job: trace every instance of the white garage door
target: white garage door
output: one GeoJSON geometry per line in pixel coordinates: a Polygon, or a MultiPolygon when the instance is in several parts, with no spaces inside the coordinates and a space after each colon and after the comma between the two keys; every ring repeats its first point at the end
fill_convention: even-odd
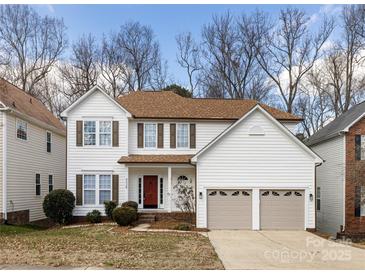
{"type": "Polygon", "coordinates": [[[261,229],[284,230],[304,230],[304,210],[305,205],[304,198],[304,191],[296,190],[266,190],[260,192],[260,225],[261,229]]]}
{"type": "Polygon", "coordinates": [[[252,194],[250,190],[222,190],[216,189],[214,190],[208,190],[208,210],[207,214],[208,228],[211,229],[252,229],[252,194]]]}

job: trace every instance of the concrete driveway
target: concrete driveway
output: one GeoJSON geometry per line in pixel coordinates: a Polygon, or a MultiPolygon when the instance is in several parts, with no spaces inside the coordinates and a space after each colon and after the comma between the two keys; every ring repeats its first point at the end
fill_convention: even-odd
{"type": "Polygon", "coordinates": [[[365,249],[361,249],[352,247],[347,243],[340,244],[327,240],[305,231],[250,231],[228,230],[216,230],[208,233],[209,238],[223,264],[226,269],[365,269],[365,249]]]}

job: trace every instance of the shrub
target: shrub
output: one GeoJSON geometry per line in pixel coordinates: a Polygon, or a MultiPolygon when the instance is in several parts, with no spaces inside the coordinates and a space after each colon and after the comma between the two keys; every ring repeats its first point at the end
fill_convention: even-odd
{"type": "Polygon", "coordinates": [[[137,219],[137,210],[131,207],[127,206],[121,206],[123,207],[115,208],[113,211],[113,219],[118,225],[123,226],[127,226],[129,225],[137,219]]]}
{"type": "Polygon", "coordinates": [[[109,218],[112,220],[113,220],[113,210],[117,207],[117,203],[113,201],[108,201],[104,202],[105,209],[105,213],[108,217],[109,218]]]}
{"type": "Polygon", "coordinates": [[[94,210],[86,214],[86,220],[91,223],[100,223],[101,221],[101,212],[98,210],[94,210]]]}
{"type": "Polygon", "coordinates": [[[72,212],[75,206],[75,198],[72,192],[68,190],[62,189],[52,190],[49,194],[47,194],[43,202],[43,210],[46,216],[52,220],[60,224],[66,224],[70,222],[72,218],[72,212]]]}
{"type": "Polygon", "coordinates": [[[176,225],[174,229],[176,230],[189,231],[193,228],[192,227],[190,224],[184,223],[180,223],[182,224],[178,224],[177,227],[176,225]]]}
{"type": "Polygon", "coordinates": [[[127,201],[123,203],[122,202],[122,207],[131,207],[135,209],[136,210],[138,210],[138,203],[134,201],[127,201]]]}

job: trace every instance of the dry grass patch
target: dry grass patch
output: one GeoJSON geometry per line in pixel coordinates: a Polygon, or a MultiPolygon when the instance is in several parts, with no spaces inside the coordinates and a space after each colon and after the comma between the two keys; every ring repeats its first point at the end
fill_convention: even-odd
{"type": "MultiPolygon", "coordinates": [[[[150,229],[164,229],[175,230],[176,228],[179,224],[183,224],[184,222],[176,220],[170,219],[166,220],[162,220],[151,223],[150,229]]],[[[194,226],[193,225],[191,231],[198,231],[205,232],[209,230],[207,229],[197,228],[194,226]]]]}
{"type": "Polygon", "coordinates": [[[61,229],[53,229],[17,235],[0,235],[0,264],[20,264],[54,266],[65,266],[84,267],[88,266],[103,267],[112,267],[126,269],[223,269],[222,265],[208,239],[198,234],[156,233],[141,233],[128,231],[124,229],[114,229],[111,225],[61,229]]]}

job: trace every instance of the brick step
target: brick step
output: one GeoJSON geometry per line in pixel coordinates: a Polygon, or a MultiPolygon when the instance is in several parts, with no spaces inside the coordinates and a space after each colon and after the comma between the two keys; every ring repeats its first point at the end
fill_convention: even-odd
{"type": "Polygon", "coordinates": [[[139,214],[138,215],[138,223],[151,223],[155,221],[156,220],[156,216],[153,214],[147,214],[141,213],[139,214]]]}

